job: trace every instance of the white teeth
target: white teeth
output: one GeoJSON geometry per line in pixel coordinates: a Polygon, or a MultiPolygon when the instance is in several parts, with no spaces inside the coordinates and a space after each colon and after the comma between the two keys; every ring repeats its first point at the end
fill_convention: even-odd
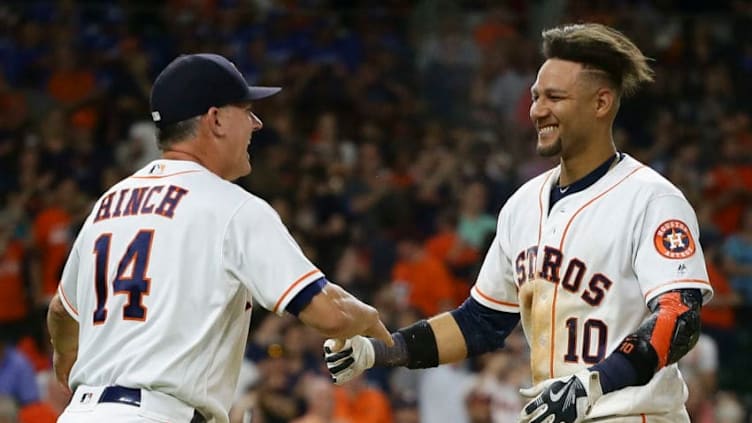
{"type": "Polygon", "coordinates": [[[540,127],[539,130],[539,134],[546,134],[554,131],[557,127],[557,125],[547,125],[549,126],[540,127]]]}

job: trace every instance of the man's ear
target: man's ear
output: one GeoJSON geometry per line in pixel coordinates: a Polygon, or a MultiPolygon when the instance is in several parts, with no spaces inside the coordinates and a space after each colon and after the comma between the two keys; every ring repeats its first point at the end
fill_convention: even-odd
{"type": "Polygon", "coordinates": [[[618,108],[618,103],[619,101],[616,93],[610,88],[603,87],[597,90],[595,97],[595,109],[596,117],[601,118],[615,113],[618,108]]]}
{"type": "Polygon", "coordinates": [[[224,114],[221,112],[223,111],[216,107],[210,107],[206,114],[202,117],[205,119],[206,126],[215,137],[220,137],[224,135],[226,131],[227,126],[224,114]]]}

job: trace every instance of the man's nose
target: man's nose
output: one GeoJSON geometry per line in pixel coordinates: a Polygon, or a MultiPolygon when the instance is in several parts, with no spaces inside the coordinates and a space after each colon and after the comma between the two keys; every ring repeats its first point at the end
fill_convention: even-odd
{"type": "Polygon", "coordinates": [[[530,107],[530,116],[531,120],[535,122],[535,121],[540,119],[544,117],[548,114],[548,108],[539,101],[533,101],[530,107]]]}
{"type": "Polygon", "coordinates": [[[253,131],[257,131],[263,128],[263,123],[261,119],[256,115],[253,113],[251,113],[251,117],[253,125],[253,131]]]}

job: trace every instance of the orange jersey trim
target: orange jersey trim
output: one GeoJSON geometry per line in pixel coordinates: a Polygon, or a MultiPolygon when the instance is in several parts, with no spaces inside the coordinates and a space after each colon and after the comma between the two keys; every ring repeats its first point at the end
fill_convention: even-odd
{"type": "Polygon", "coordinates": [[[495,299],[488,295],[484,293],[476,286],[475,285],[475,289],[478,294],[484,299],[495,304],[512,307],[519,307],[519,304],[518,304],[502,301],[495,299]]]}
{"type": "Polygon", "coordinates": [[[659,285],[651,289],[644,294],[644,298],[648,298],[653,292],[668,285],[683,283],[698,283],[710,286],[710,282],[705,280],[699,279],[679,279],[677,280],[673,280],[659,285]]]}
{"type": "MultiPolygon", "coordinates": [[[[563,251],[563,246],[569,229],[572,223],[581,211],[582,211],[586,208],[615,188],[638,171],[644,168],[646,166],[640,166],[632,171],[607,189],[595,196],[579,208],[572,216],[569,220],[563,231],[559,247],[559,251],[563,251]]],[[[556,325],[556,309],[558,294],[560,283],[555,284],[551,310],[551,329],[550,346],[549,369],[550,378],[554,378],[554,358],[556,341],[555,343],[556,325]]]]}
{"type": "Polygon", "coordinates": [[[201,172],[201,170],[189,170],[185,171],[182,171],[170,174],[163,175],[159,175],[137,176],[131,176],[131,178],[140,179],[158,179],[170,177],[179,175],[184,174],[199,172],[201,172]]]}
{"type": "Polygon", "coordinates": [[[60,293],[63,300],[74,313],[76,316],[80,316],[79,315],[77,308],[72,305],[61,286],[58,290],[60,293]]]}
{"type": "Polygon", "coordinates": [[[300,277],[287,288],[280,297],[273,308],[273,312],[275,313],[278,311],[279,307],[285,298],[294,288],[305,280],[305,279],[314,274],[320,272],[317,268],[306,273],[300,277]]]}

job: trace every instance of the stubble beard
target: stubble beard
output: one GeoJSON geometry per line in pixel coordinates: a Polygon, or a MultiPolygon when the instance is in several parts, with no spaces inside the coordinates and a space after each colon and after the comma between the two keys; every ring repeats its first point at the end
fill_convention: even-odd
{"type": "Polygon", "coordinates": [[[562,143],[561,138],[557,137],[555,141],[547,145],[541,144],[539,141],[536,147],[537,154],[542,157],[554,157],[560,155],[562,150],[562,143]]]}

